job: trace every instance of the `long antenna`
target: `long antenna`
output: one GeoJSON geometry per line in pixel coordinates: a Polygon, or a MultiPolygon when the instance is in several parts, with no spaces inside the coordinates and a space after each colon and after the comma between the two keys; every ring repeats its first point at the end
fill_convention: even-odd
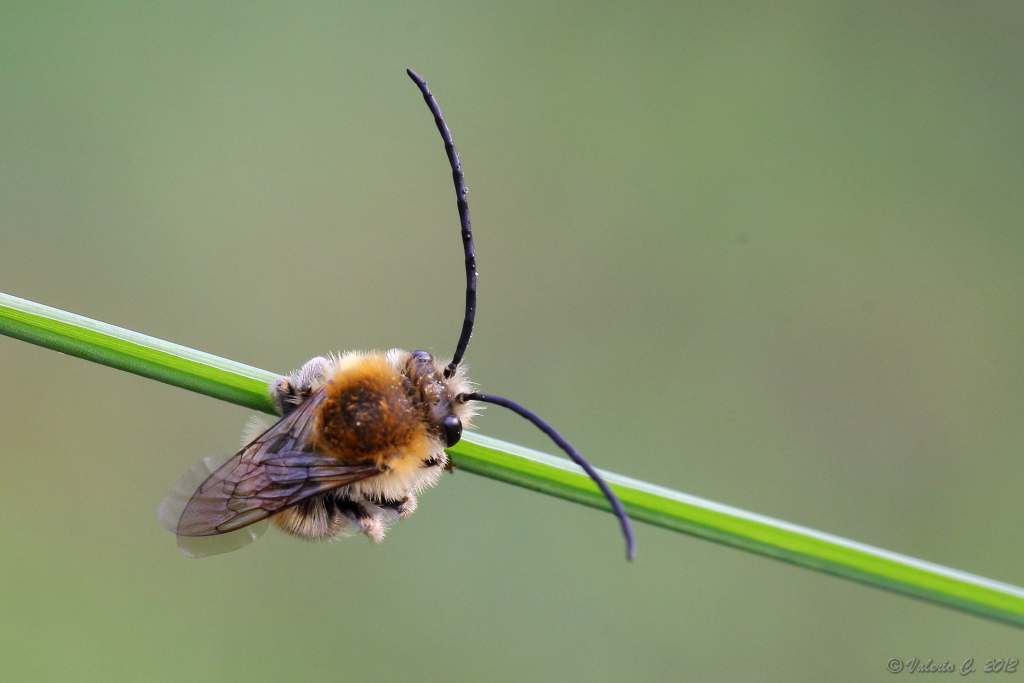
{"type": "Polygon", "coordinates": [[[608,500],[620,522],[627,544],[627,559],[632,560],[635,555],[635,542],[630,521],[621,502],[604,480],[585,458],[549,424],[533,412],[515,402],[505,398],[473,392],[460,394],[458,399],[463,402],[471,400],[494,404],[509,409],[530,421],[553,440],[578,465],[584,470],[597,485],[608,500]]]}
{"type": "Polygon", "coordinates": [[[419,88],[434,118],[445,145],[445,149],[451,166],[461,226],[461,234],[464,248],[466,276],[467,280],[465,314],[460,338],[453,359],[444,371],[445,378],[450,378],[455,372],[464,355],[473,331],[476,308],[476,286],[477,276],[474,246],[472,236],[466,186],[458,155],[450,132],[444,120],[438,104],[429,89],[425,80],[409,68],[406,72],[419,88]]]}

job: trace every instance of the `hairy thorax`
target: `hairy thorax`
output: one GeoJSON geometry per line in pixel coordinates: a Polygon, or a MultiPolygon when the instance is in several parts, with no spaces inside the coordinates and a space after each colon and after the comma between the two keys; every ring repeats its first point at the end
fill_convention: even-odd
{"type": "Polygon", "coordinates": [[[328,378],[325,386],[326,396],[318,410],[318,448],[346,462],[373,460],[382,469],[386,468],[405,451],[428,439],[427,428],[422,419],[422,411],[404,384],[401,376],[382,353],[350,354],[342,358],[332,377],[328,378]]]}
{"type": "Polygon", "coordinates": [[[388,352],[349,352],[333,360],[333,368],[324,379],[325,398],[317,410],[316,449],[346,463],[373,462],[383,473],[345,488],[351,497],[375,500],[399,500],[434,484],[447,462],[442,436],[437,430],[438,418],[454,410],[469,419],[471,409],[456,401],[455,396],[469,385],[461,375],[448,379],[442,379],[443,365],[419,362],[408,352],[396,349],[388,352]]]}

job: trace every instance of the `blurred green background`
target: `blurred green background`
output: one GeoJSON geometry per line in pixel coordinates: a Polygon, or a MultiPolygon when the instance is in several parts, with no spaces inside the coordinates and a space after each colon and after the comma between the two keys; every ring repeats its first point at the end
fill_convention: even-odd
{"type": "MultiPolygon", "coordinates": [[[[0,290],[282,373],[327,350],[405,347],[451,354],[461,321],[463,280],[454,198],[440,140],[406,66],[427,77],[449,121],[467,173],[480,265],[480,313],[467,360],[480,387],[530,405],[571,439],[598,467],[1011,583],[1023,584],[1024,400],[1024,6],[1019,3],[359,3],[121,3],[3,3],[0,13],[0,290]]],[[[445,478],[378,548],[361,538],[314,546],[272,533],[242,551],[201,561],[185,559],[154,517],[157,504],[184,470],[207,454],[234,450],[248,413],[243,409],[1,337],[0,664],[7,680],[115,681],[448,680],[866,680],[887,678],[887,658],[1023,657],[1019,630],[640,524],[638,560],[628,566],[615,522],[609,515],[463,473],[445,478]]],[[[483,433],[550,451],[552,446],[519,419],[492,408],[476,422],[483,433]]]]}

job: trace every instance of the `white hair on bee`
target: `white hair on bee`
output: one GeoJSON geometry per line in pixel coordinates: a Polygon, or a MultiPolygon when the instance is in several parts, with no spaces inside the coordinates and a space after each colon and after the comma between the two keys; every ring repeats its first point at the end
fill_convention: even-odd
{"type": "Polygon", "coordinates": [[[269,430],[273,425],[275,421],[266,416],[257,414],[249,417],[244,425],[241,437],[241,445],[244,447],[251,443],[262,434],[269,430]]]}

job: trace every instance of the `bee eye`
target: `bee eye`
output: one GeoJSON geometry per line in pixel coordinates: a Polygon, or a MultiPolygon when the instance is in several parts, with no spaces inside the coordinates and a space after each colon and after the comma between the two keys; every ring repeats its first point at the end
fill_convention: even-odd
{"type": "Polygon", "coordinates": [[[413,350],[410,355],[414,359],[420,363],[424,363],[433,362],[432,356],[428,352],[421,350],[413,350]]]}
{"type": "Polygon", "coordinates": [[[443,423],[446,447],[452,447],[460,441],[462,433],[462,424],[460,419],[454,415],[450,415],[445,418],[443,423]]]}

